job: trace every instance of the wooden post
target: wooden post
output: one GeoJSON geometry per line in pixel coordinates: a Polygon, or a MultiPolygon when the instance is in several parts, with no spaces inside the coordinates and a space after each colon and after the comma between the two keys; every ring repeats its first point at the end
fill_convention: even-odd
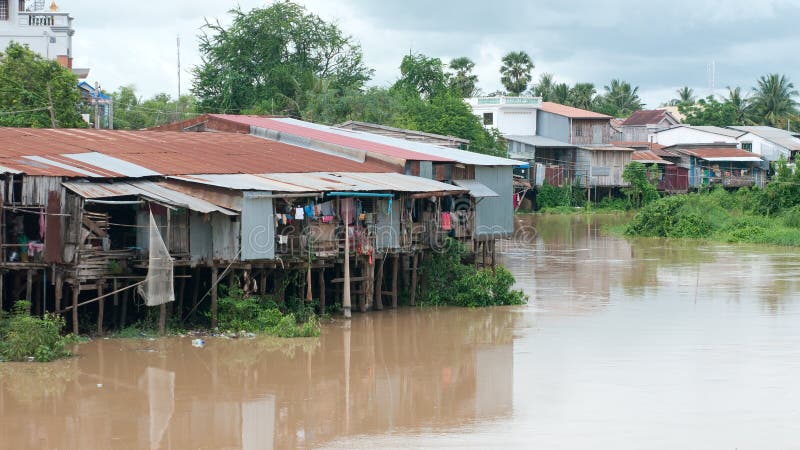
{"type": "Polygon", "coordinates": [[[260,276],[260,284],[259,288],[261,296],[267,295],[266,294],[267,272],[267,270],[266,269],[262,269],[260,276]]]}
{"type": "Polygon", "coordinates": [[[29,304],[29,314],[33,313],[32,297],[33,283],[33,269],[27,269],[26,288],[26,300],[29,304]]]}
{"type": "Polygon", "coordinates": [[[198,267],[194,269],[193,279],[194,277],[193,284],[193,289],[192,312],[191,314],[193,318],[196,313],[198,302],[198,298],[199,294],[201,277],[200,274],[200,268],[198,267]]]}
{"type": "Polygon", "coordinates": [[[495,272],[496,274],[496,241],[494,238],[491,242],[491,268],[494,274],[495,272]]]}
{"type": "MultiPolygon", "coordinates": [[[[178,317],[181,318],[183,317],[184,301],[186,286],[186,279],[187,278],[183,277],[179,279],[178,295],[177,304],[176,308],[178,313],[178,317]]],[[[185,275],[185,271],[184,269],[182,274],[185,275]]]]}
{"type": "MultiPolygon", "coordinates": [[[[61,311],[61,305],[63,293],[63,275],[59,270],[56,274],[55,285],[54,290],[55,288],[54,296],[55,308],[56,314],[59,314],[58,311],[61,311]]],[[[2,285],[0,283],[0,289],[2,289],[2,285]]]]}
{"type": "Polygon", "coordinates": [[[484,240],[481,244],[482,250],[482,254],[481,267],[482,269],[486,267],[487,251],[487,240],[484,240]]]}
{"type": "Polygon", "coordinates": [[[159,308],[159,334],[164,336],[165,332],[167,311],[167,303],[162,303],[159,308]]]}
{"type": "Polygon", "coordinates": [[[78,279],[72,281],[72,296],[73,294],[72,312],[73,332],[76,336],[79,334],[78,313],[78,307],[80,292],[80,283],[78,279]]]}
{"type": "Polygon", "coordinates": [[[416,294],[418,278],[418,256],[416,252],[415,252],[412,258],[411,279],[410,302],[411,307],[416,305],[416,294]]]}
{"type": "Polygon", "coordinates": [[[379,311],[383,310],[382,291],[383,286],[384,270],[385,255],[378,255],[379,259],[377,263],[378,267],[377,277],[375,281],[375,298],[374,296],[375,309],[379,311]]]}
{"type": "MultiPolygon", "coordinates": [[[[99,299],[98,302],[98,314],[97,331],[98,335],[103,335],[104,306],[105,299],[99,299]]],[[[98,297],[103,296],[103,290],[104,280],[99,280],[97,283],[97,291],[98,297]]]]}
{"type": "Polygon", "coordinates": [[[473,257],[474,267],[477,271],[478,267],[478,257],[479,243],[473,236],[473,257]]]}
{"type": "MultiPolygon", "coordinates": [[[[343,295],[343,303],[344,317],[348,319],[351,318],[352,313],[351,313],[350,282],[350,253],[349,248],[350,244],[349,235],[349,223],[345,223],[345,238],[344,261],[344,272],[343,295]]],[[[349,209],[345,216],[349,215],[349,209]]]]}
{"type": "Polygon", "coordinates": [[[318,273],[319,290],[320,312],[321,314],[325,314],[326,310],[326,292],[325,279],[324,275],[325,269],[321,268],[318,273]]]}
{"type": "Polygon", "coordinates": [[[218,291],[217,287],[218,277],[218,272],[216,264],[212,264],[211,271],[211,326],[212,330],[218,327],[218,322],[217,311],[218,297],[218,291]]]}
{"type": "Polygon", "coordinates": [[[364,269],[366,273],[364,292],[364,301],[362,307],[362,312],[366,312],[369,308],[372,303],[374,296],[374,275],[375,277],[374,268],[374,259],[372,263],[369,260],[369,256],[366,256],[364,264],[364,269]]]}
{"type": "Polygon", "coordinates": [[[118,325],[118,321],[119,317],[116,313],[119,307],[119,293],[117,292],[119,289],[119,282],[117,278],[112,278],[112,288],[115,293],[113,296],[114,313],[112,313],[112,317],[115,329],[118,325]]]}
{"type": "Polygon", "coordinates": [[[127,315],[127,311],[129,296],[130,289],[123,291],[122,304],[120,322],[120,329],[125,328],[126,324],[127,315]]]}
{"type": "Polygon", "coordinates": [[[395,309],[398,307],[398,283],[399,261],[399,255],[395,254],[393,255],[392,272],[392,308],[395,309]]]}

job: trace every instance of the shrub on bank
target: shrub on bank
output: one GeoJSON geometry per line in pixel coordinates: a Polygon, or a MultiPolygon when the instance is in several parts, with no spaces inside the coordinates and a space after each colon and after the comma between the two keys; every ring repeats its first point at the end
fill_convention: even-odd
{"type": "Polygon", "coordinates": [[[0,360],[13,361],[26,361],[32,357],[35,361],[44,362],[71,356],[71,352],[66,347],[75,340],[70,336],[65,337],[60,334],[65,324],[62,317],[52,314],[47,314],[42,318],[29,315],[30,302],[24,301],[15,302],[12,313],[0,317],[0,360]]]}
{"type": "Polygon", "coordinates": [[[506,269],[498,266],[495,271],[488,269],[476,270],[472,265],[465,265],[462,261],[467,252],[465,246],[459,241],[448,238],[442,250],[426,258],[421,268],[425,282],[420,297],[420,305],[441,306],[448,305],[466,307],[479,307],[513,305],[519,305],[527,303],[527,298],[522,291],[512,289],[515,280],[512,274],[506,269]]]}
{"type": "Polygon", "coordinates": [[[230,287],[224,296],[219,298],[218,305],[218,325],[221,330],[238,332],[243,331],[266,334],[285,338],[319,336],[320,331],[319,324],[312,305],[300,299],[289,299],[282,305],[277,304],[274,300],[256,296],[244,297],[243,292],[237,287],[230,287]]]}

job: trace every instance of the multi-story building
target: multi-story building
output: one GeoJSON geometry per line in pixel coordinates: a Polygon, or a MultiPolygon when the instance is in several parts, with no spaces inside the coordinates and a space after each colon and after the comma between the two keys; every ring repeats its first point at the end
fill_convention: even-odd
{"type": "Polygon", "coordinates": [[[33,51],[48,59],[57,61],[63,66],[73,70],[81,78],[85,78],[88,74],[88,69],[73,69],[72,38],[74,31],[72,24],[74,19],[66,12],[61,12],[54,0],[48,6],[46,0],[0,0],[0,51],[5,50],[12,41],[26,45],[33,51]]]}

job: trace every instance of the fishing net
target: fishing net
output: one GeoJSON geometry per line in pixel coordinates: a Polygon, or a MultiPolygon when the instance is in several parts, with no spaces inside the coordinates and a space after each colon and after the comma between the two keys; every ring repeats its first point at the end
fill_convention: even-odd
{"type": "Polygon", "coordinates": [[[147,306],[157,306],[165,303],[174,301],[174,265],[173,260],[169,254],[166,244],[162,238],[152,212],[150,212],[149,239],[149,261],[148,272],[143,285],[139,287],[139,292],[145,300],[147,306]]]}

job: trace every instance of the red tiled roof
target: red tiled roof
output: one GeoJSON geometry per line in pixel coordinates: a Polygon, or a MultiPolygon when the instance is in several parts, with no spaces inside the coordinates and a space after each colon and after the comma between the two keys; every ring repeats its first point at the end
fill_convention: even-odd
{"type": "Polygon", "coordinates": [[[311,139],[335,145],[369,152],[373,152],[387,156],[405,160],[443,162],[453,162],[455,160],[413,151],[402,148],[338,134],[284,122],[267,117],[255,116],[212,114],[211,117],[271,130],[311,139]]]}
{"type": "Polygon", "coordinates": [[[551,102],[542,102],[540,109],[547,112],[575,119],[612,119],[612,117],[607,115],[572,107],[551,102]]]}
{"type": "Polygon", "coordinates": [[[666,115],[668,111],[661,109],[654,110],[640,110],[635,112],[623,122],[622,126],[639,126],[651,124],[656,124],[662,120],[666,115]]]}
{"type": "Polygon", "coordinates": [[[93,130],[71,129],[40,129],[0,128],[0,166],[32,175],[65,176],[85,176],[82,170],[101,176],[117,177],[124,167],[101,167],[62,156],[95,152],[165,175],[300,172],[327,171],[356,172],[396,172],[396,166],[369,159],[364,163],[253,136],[235,133],[205,133],[93,130]]]}
{"type": "Polygon", "coordinates": [[[637,161],[645,163],[653,163],[669,165],[672,163],[663,159],[652,151],[635,151],[631,156],[631,161],[637,161]]]}

